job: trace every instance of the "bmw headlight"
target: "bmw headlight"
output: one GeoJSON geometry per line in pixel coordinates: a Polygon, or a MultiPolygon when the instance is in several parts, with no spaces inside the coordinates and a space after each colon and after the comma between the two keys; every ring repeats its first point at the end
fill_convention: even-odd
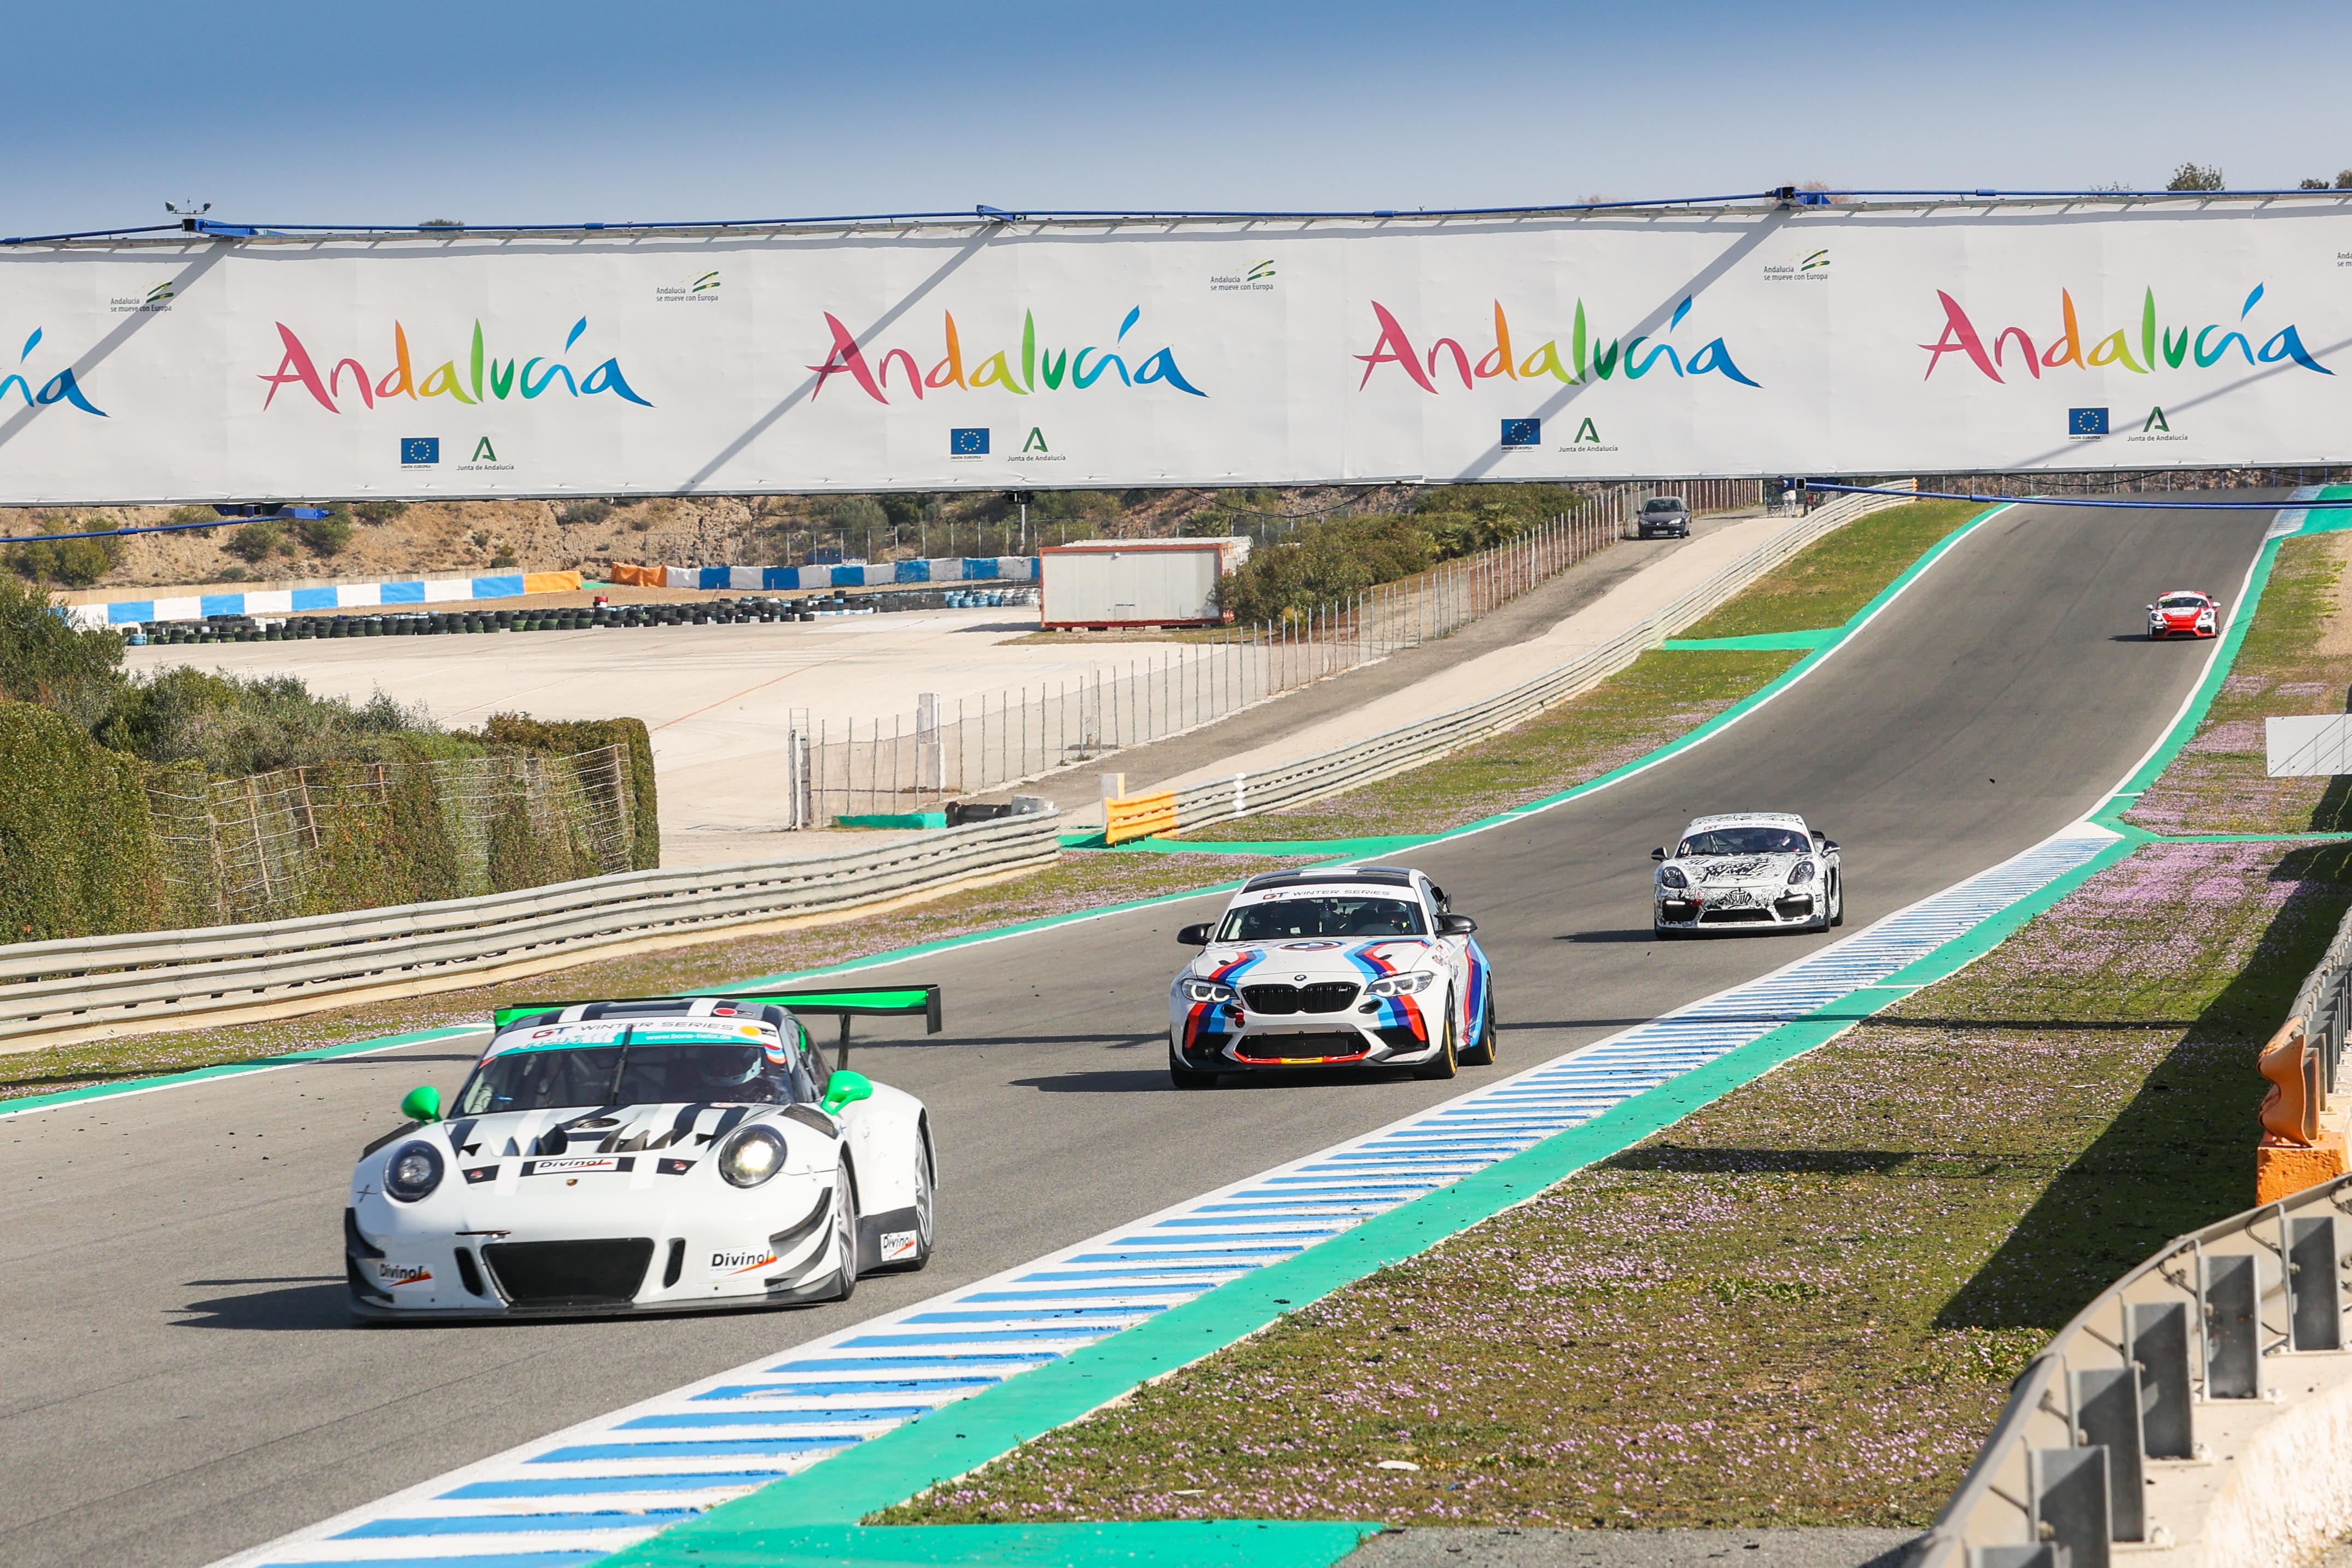
{"type": "Polygon", "coordinates": [[[439,1186],[446,1168],[440,1152],[431,1144],[414,1140],[397,1150],[384,1166],[383,1184],[386,1195],[395,1199],[412,1203],[424,1199],[439,1186]]]}
{"type": "Polygon", "coordinates": [[[1188,1000],[1196,1003],[1215,1003],[1232,1000],[1235,993],[1231,986],[1214,981],[1187,978],[1181,981],[1181,992],[1188,1000]]]}
{"type": "Polygon", "coordinates": [[[1425,990],[1438,979],[1435,972],[1422,971],[1374,978],[1366,988],[1371,996],[1391,996],[1411,994],[1425,990]]]}
{"type": "Polygon", "coordinates": [[[763,1124],[740,1129],[723,1147],[717,1162],[721,1175],[730,1185],[748,1188],[762,1184],[783,1167],[785,1150],[783,1139],[775,1130],[763,1124]]]}
{"type": "Polygon", "coordinates": [[[1809,883],[1813,880],[1816,871],[1815,863],[1809,860],[1801,860],[1791,869],[1789,879],[1789,885],[1795,886],[1809,883]]]}
{"type": "Polygon", "coordinates": [[[1675,889],[1686,889],[1689,884],[1687,877],[1679,866],[1667,865],[1659,872],[1658,880],[1661,885],[1675,889]]]}

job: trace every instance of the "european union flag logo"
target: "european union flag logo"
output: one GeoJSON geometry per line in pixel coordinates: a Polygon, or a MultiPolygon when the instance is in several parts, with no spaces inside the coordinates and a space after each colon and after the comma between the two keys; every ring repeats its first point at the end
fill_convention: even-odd
{"type": "Polygon", "coordinates": [[[2105,407],[2071,409],[2069,414],[2069,434],[2074,435],[2105,435],[2109,434],[2109,410],[2105,407]]]}
{"type": "Polygon", "coordinates": [[[1501,445],[1506,448],[1524,447],[1530,448],[1540,445],[1540,418],[1505,419],[1501,421],[1501,445]]]}
{"type": "Polygon", "coordinates": [[[990,433],[988,427],[951,428],[950,449],[951,456],[986,455],[990,450],[990,433]]]}
{"type": "Polygon", "coordinates": [[[440,455],[440,443],[437,437],[402,438],[400,444],[400,462],[404,465],[437,465],[440,455]]]}

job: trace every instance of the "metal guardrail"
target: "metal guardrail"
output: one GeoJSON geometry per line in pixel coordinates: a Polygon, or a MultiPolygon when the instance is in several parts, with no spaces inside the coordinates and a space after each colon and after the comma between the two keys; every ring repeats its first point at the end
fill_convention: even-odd
{"type": "MultiPolygon", "coordinates": [[[[1913,1568],[2104,1568],[2114,1542],[2174,1543],[2165,1490],[2149,1485],[2166,1460],[2210,1460],[2199,1436],[2199,1411],[2238,1401],[2242,1409],[2293,1397],[2304,1381],[2281,1356],[2345,1350],[2344,1314],[2352,1304],[2352,1176],[2318,1185],[2177,1239],[2093,1300],[2024,1369],[1979,1456],[1912,1557],[1913,1568]]],[[[2352,987],[2352,914],[2347,914],[2321,963],[2303,983],[2283,1036],[2301,1025],[2332,1092],[2346,1037],[2347,987],[2352,987]]],[[[2281,1542],[2276,1560],[2294,1558],[2296,1543],[2281,1542]]]]}
{"type": "Polygon", "coordinates": [[[142,1032],[221,1013],[282,1014],[377,994],[413,994],[478,982],[482,977],[552,969],[620,945],[686,943],[735,925],[841,912],[1052,863],[1059,855],[1058,818],[1049,810],[926,833],[901,842],[807,859],[627,873],[497,894],[276,922],[0,946],[0,1048],[142,1032]]]}
{"type": "MultiPolygon", "coordinates": [[[[1347,791],[1419,765],[1453,749],[1511,727],[1598,684],[1757,581],[1769,570],[1851,521],[1903,502],[1898,497],[1850,497],[1823,506],[1808,520],[1741,558],[1628,631],[1553,671],[1485,701],[1297,762],[1256,773],[1203,781],[1175,791],[1175,828],[1192,829],[1347,791]]],[[[1139,833],[1112,832],[1108,841],[1139,833]]],[[[1164,824],[1148,831],[1174,831],[1164,824]]]]}

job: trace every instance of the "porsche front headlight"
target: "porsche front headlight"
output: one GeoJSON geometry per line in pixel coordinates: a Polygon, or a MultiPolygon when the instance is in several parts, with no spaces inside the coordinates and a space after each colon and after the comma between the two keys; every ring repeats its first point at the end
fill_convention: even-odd
{"type": "Polygon", "coordinates": [[[773,1176],[784,1166],[785,1147],[782,1136],[771,1126],[756,1125],[740,1130],[725,1144],[717,1162],[721,1175],[730,1184],[744,1188],[759,1186],[773,1176]]]}
{"type": "Polygon", "coordinates": [[[1795,886],[1810,883],[1814,878],[1816,868],[1814,862],[1809,860],[1801,860],[1793,866],[1790,873],[1789,885],[1795,886]]]}
{"type": "Polygon", "coordinates": [[[1437,980],[1438,975],[1428,970],[1378,977],[1372,980],[1366,989],[1371,996],[1391,996],[1412,994],[1426,989],[1437,980]]]}
{"type": "Polygon", "coordinates": [[[1196,1003],[1215,1003],[1232,1000],[1235,993],[1232,987],[1215,981],[1187,978],[1181,981],[1181,993],[1190,1001],[1196,1003]]]}
{"type": "Polygon", "coordinates": [[[397,1149],[384,1167],[383,1185],[386,1195],[400,1201],[415,1203],[429,1196],[441,1184],[446,1166],[439,1151],[430,1144],[415,1140],[397,1149]]]}
{"type": "Polygon", "coordinates": [[[1687,877],[1680,866],[1667,865],[1659,872],[1658,880],[1661,885],[1679,890],[1687,888],[1689,884],[1687,877]]]}

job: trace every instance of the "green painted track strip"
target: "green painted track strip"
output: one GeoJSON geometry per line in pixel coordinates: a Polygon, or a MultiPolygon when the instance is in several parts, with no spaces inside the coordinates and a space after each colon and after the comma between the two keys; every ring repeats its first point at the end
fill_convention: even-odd
{"type": "Polygon", "coordinates": [[[150,1076],[0,1101],[0,1118],[79,1102],[154,1091],[205,1081],[384,1051],[404,1046],[481,1032],[486,1025],[467,1024],[375,1038],[158,1076],[150,1076]]]}
{"type": "Polygon", "coordinates": [[[1843,636],[1845,627],[1832,627],[1800,631],[1706,639],[1667,639],[1662,645],[1666,651],[1756,651],[1810,650],[1826,646],[1843,636]]]}

